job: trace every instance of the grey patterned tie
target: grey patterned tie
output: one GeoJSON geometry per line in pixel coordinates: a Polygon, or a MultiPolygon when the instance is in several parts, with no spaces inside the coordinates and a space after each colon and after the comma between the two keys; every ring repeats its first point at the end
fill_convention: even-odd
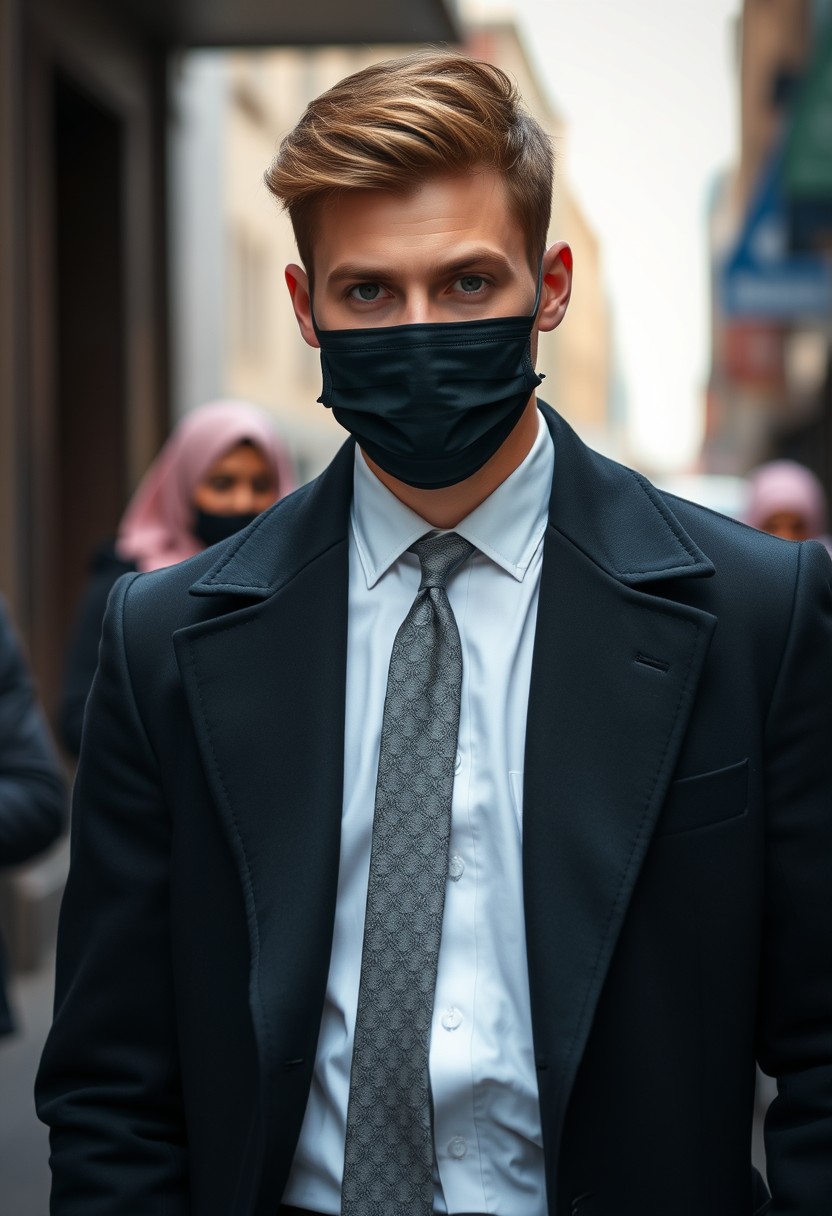
{"type": "Polygon", "coordinates": [[[455,756],[458,738],[462,661],[458,631],[444,583],[471,553],[473,546],[454,532],[422,539],[412,547],[421,562],[422,578],[417,596],[397,634],[392,649],[382,726],[360,983],[350,1085],[341,1216],[428,1216],[433,1210],[433,1140],[428,1064],[431,1026],[447,872],[455,756]]]}

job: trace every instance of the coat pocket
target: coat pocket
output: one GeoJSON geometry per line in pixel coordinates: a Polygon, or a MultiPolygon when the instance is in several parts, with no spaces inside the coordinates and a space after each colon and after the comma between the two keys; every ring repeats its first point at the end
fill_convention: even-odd
{"type": "Polygon", "coordinates": [[[722,823],[746,815],[748,807],[748,759],[727,767],[672,782],[657,825],[656,836],[666,836],[688,832],[722,823]]]}

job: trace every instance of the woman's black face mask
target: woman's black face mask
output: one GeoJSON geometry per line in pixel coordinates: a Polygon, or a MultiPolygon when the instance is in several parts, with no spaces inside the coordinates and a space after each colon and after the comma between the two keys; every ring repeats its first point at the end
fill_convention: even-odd
{"type": "Polygon", "coordinates": [[[227,539],[254,521],[257,517],[257,513],[226,514],[211,513],[197,508],[194,524],[194,533],[207,547],[227,539]]]}
{"type": "Polygon", "coordinates": [[[390,475],[417,488],[440,488],[459,483],[477,471],[495,454],[519,420],[534,388],[544,379],[532,366],[530,343],[542,286],[541,266],[533,310],[528,316],[500,317],[464,322],[432,323],[322,331],[313,323],[320,344],[323,386],[319,399],[354,437],[368,456],[390,475]]]}

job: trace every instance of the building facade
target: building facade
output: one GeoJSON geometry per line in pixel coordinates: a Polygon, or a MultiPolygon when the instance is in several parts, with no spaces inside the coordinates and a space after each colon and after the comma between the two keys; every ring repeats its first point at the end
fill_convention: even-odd
{"type": "Polygon", "coordinates": [[[832,384],[830,380],[830,341],[832,334],[832,142],[828,137],[832,106],[832,7],[827,0],[745,0],[737,34],[737,62],[740,141],[737,162],[716,185],[708,218],[712,264],[712,357],[703,463],[712,472],[745,474],[755,464],[782,455],[805,462],[832,489],[832,384]],[[826,121],[826,139],[812,146],[812,179],[819,186],[808,200],[790,168],[810,126],[826,121]]]}

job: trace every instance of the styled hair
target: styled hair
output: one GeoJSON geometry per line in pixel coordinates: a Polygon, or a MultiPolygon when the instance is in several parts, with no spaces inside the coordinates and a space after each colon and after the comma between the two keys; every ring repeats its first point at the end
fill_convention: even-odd
{"type": "Polygon", "coordinates": [[[301,259],[311,274],[314,224],[318,205],[340,190],[377,189],[407,192],[429,177],[484,167],[498,171],[505,180],[512,210],[525,235],[530,264],[535,268],[545,249],[552,200],[553,158],[550,140],[537,121],[525,111],[515,85],[499,67],[457,53],[428,51],[380,62],[347,77],[309,104],[294,129],[284,138],[264,180],[268,188],[289,213],[301,259]]]}

